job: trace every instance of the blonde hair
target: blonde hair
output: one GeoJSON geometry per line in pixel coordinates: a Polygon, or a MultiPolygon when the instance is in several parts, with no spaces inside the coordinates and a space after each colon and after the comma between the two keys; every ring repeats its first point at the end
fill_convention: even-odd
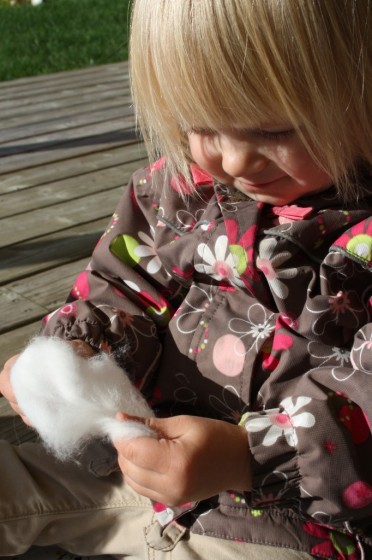
{"type": "Polygon", "coordinates": [[[295,127],[315,161],[334,178],[343,194],[350,192],[361,164],[368,167],[372,164],[372,71],[371,5],[369,0],[135,0],[132,15],[130,52],[132,87],[138,123],[148,147],[150,158],[165,155],[171,173],[180,172],[186,175],[189,161],[187,133],[195,127],[216,130],[226,127],[256,127],[268,122],[289,121],[295,127]]]}

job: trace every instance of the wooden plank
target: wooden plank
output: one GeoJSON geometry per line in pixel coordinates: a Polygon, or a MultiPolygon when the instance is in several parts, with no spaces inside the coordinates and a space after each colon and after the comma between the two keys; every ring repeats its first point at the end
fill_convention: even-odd
{"type": "Polygon", "coordinates": [[[39,306],[48,313],[58,308],[63,305],[78,274],[85,269],[90,259],[85,258],[56,267],[43,273],[32,275],[26,283],[22,280],[13,282],[7,285],[7,289],[15,293],[19,296],[25,298],[39,306]]]}
{"type": "Polygon", "coordinates": [[[92,171],[120,165],[126,162],[138,161],[140,166],[140,160],[146,157],[146,150],[142,143],[134,142],[129,144],[86,155],[78,156],[73,156],[67,161],[63,160],[30,168],[20,169],[7,174],[1,174],[1,164],[0,167],[0,192],[4,194],[17,192],[23,189],[79,175],[83,175],[92,171]]]}
{"type": "Polygon", "coordinates": [[[36,303],[20,295],[5,286],[0,289],[0,306],[2,319],[0,325],[0,333],[6,332],[10,330],[41,318],[46,314],[47,310],[36,303]]]}
{"type": "Polygon", "coordinates": [[[116,95],[110,96],[105,96],[101,99],[95,98],[91,101],[82,103],[80,99],[78,103],[67,107],[62,104],[60,108],[52,109],[46,111],[44,104],[42,112],[36,112],[33,105],[29,111],[24,111],[21,116],[17,111],[15,116],[8,115],[2,117],[2,124],[1,131],[25,126],[37,123],[45,123],[55,119],[59,119],[64,117],[68,118],[72,118],[72,116],[86,113],[90,113],[94,111],[112,108],[127,104],[127,97],[123,95],[121,89],[116,95]]]}
{"type": "Polygon", "coordinates": [[[19,144],[15,146],[3,147],[0,148],[1,166],[1,170],[6,173],[26,168],[62,160],[72,157],[77,157],[85,154],[97,152],[121,145],[125,145],[133,143],[137,138],[134,128],[134,117],[131,116],[119,121],[110,121],[89,127],[89,126],[72,131],[69,135],[65,132],[53,139],[45,139],[44,143],[38,142],[35,144],[31,143],[19,144]]]}
{"type": "Polygon", "coordinates": [[[33,240],[0,249],[0,286],[13,281],[23,279],[26,283],[28,277],[38,272],[44,271],[81,258],[89,258],[97,242],[108,223],[110,216],[106,216],[101,219],[84,224],[78,224],[72,228],[43,236],[33,240]]]}
{"type": "Polygon", "coordinates": [[[66,201],[71,201],[78,198],[84,197],[125,185],[129,180],[131,174],[141,166],[145,164],[145,160],[141,160],[95,171],[93,172],[40,186],[38,186],[18,192],[12,195],[0,195],[0,218],[10,217],[10,216],[28,212],[32,210],[44,208],[66,201]]]}
{"type": "Polygon", "coordinates": [[[9,358],[22,351],[31,339],[39,333],[41,324],[39,320],[38,320],[8,332],[0,334],[0,367],[2,368],[4,364],[9,358]]]}
{"type": "Polygon", "coordinates": [[[0,334],[39,320],[47,314],[63,305],[76,277],[87,266],[87,259],[82,259],[75,262],[67,264],[33,276],[29,278],[27,282],[21,281],[17,281],[9,284],[5,287],[0,288],[0,308],[2,311],[2,320],[0,324],[0,334]]]}
{"type": "Polygon", "coordinates": [[[0,82],[0,90],[8,91],[11,89],[24,87],[26,89],[34,84],[44,84],[51,81],[55,82],[64,81],[72,81],[77,78],[98,76],[100,80],[109,79],[116,74],[128,73],[128,61],[121,61],[123,62],[105,64],[73,70],[71,70],[35,76],[19,78],[12,80],[0,82]]]}
{"type": "Polygon", "coordinates": [[[59,204],[54,206],[52,211],[46,211],[43,209],[33,210],[24,214],[15,217],[3,218],[1,225],[1,230],[0,247],[5,247],[49,233],[64,230],[77,225],[95,220],[111,214],[119,199],[122,193],[123,187],[119,187],[89,196],[59,204]]]}
{"type": "Polygon", "coordinates": [[[116,87],[120,84],[128,87],[129,78],[126,72],[116,72],[109,75],[102,75],[96,72],[89,75],[81,76],[76,75],[74,78],[66,75],[64,79],[56,80],[51,77],[41,83],[37,82],[29,83],[23,87],[14,83],[6,88],[0,88],[0,104],[4,101],[8,101],[10,96],[15,100],[25,100],[30,104],[29,96],[50,94],[51,98],[59,91],[69,88],[74,87],[74,89],[90,87],[94,86],[98,84],[116,87]]]}
{"type": "MultiPolygon", "coordinates": [[[[83,112],[79,112],[75,114],[45,121],[29,124],[24,123],[21,127],[7,128],[0,130],[0,150],[2,145],[9,145],[9,143],[30,138],[34,141],[34,137],[47,134],[51,134],[76,128],[103,122],[108,120],[119,119],[126,115],[131,115],[133,112],[131,106],[124,106],[124,99],[118,106],[107,106],[100,110],[93,110],[89,113],[83,112]]],[[[127,100],[129,104],[129,96],[127,100]]]]}
{"type": "MultiPolygon", "coordinates": [[[[38,104],[42,104],[45,102],[50,102],[56,99],[60,102],[71,98],[76,98],[77,95],[82,96],[89,94],[90,95],[95,95],[104,92],[112,92],[113,87],[108,83],[103,84],[100,83],[96,84],[92,84],[77,88],[75,87],[69,87],[63,88],[59,91],[47,93],[37,93],[37,100],[38,104]]],[[[34,99],[30,96],[23,96],[19,98],[15,97],[3,99],[0,103],[1,112],[11,109],[15,107],[19,108],[23,106],[28,106],[33,105],[34,99]]],[[[124,93],[129,91],[129,86],[124,89],[123,82],[118,88],[122,89],[124,93]]]]}
{"type": "MultiPolygon", "coordinates": [[[[107,223],[131,173],[147,162],[145,149],[135,134],[126,62],[104,66],[0,83],[0,116],[2,123],[0,134],[0,211],[1,225],[0,254],[0,366],[11,356],[20,351],[39,330],[41,317],[63,304],[77,274],[85,268],[93,248],[107,223]]],[[[16,444],[36,439],[34,431],[25,426],[9,407],[5,399],[0,398],[0,436],[16,444]]]]}
{"type": "Polygon", "coordinates": [[[18,139],[2,142],[0,146],[0,156],[7,155],[16,154],[21,151],[26,152],[38,150],[44,147],[52,148],[54,144],[65,143],[83,137],[93,136],[107,130],[113,131],[125,129],[134,123],[132,107],[123,107],[120,115],[119,109],[114,109],[115,116],[112,118],[108,118],[101,120],[97,123],[93,121],[79,125],[78,122],[76,127],[70,124],[67,128],[63,128],[61,131],[57,129],[47,133],[34,135],[31,141],[26,136],[25,141],[20,143],[18,139]]]}
{"type": "Polygon", "coordinates": [[[58,108],[77,107],[83,108],[84,104],[92,103],[96,100],[103,100],[107,99],[120,98],[125,94],[125,90],[123,88],[111,89],[93,93],[89,91],[83,94],[61,99],[47,100],[42,103],[36,101],[31,105],[26,105],[10,107],[3,110],[0,107],[0,116],[2,121],[6,122],[7,118],[24,115],[26,116],[31,113],[36,113],[44,116],[44,118],[48,115],[48,111],[58,109],[58,108]]]}

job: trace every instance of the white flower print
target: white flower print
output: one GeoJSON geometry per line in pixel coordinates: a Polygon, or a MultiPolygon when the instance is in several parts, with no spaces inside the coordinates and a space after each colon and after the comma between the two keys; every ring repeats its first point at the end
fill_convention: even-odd
{"type": "MultiPolygon", "coordinates": [[[[138,237],[146,244],[137,246],[134,251],[135,255],[139,257],[145,257],[154,256],[147,264],[146,269],[149,274],[156,274],[160,269],[162,265],[160,260],[157,254],[154,243],[154,239],[149,236],[143,232],[138,232],[138,237]]],[[[151,227],[151,233],[154,237],[154,231],[151,227]]]]}
{"type": "Polygon", "coordinates": [[[198,210],[194,215],[190,212],[186,210],[182,209],[177,212],[176,215],[177,220],[180,225],[180,230],[185,231],[192,230],[202,217],[204,213],[204,209],[198,210]]]}
{"type": "Polygon", "coordinates": [[[195,407],[198,401],[198,397],[189,380],[187,376],[181,372],[180,372],[175,375],[176,380],[179,384],[179,387],[175,389],[174,394],[174,401],[177,403],[185,403],[195,407]]]}
{"type": "Polygon", "coordinates": [[[242,340],[247,337],[251,337],[253,341],[250,347],[247,348],[246,353],[250,351],[253,346],[257,351],[264,341],[270,336],[275,327],[275,313],[268,314],[264,306],[258,303],[249,306],[247,313],[247,319],[239,318],[237,317],[230,320],[228,325],[230,330],[237,335],[241,335],[240,338],[242,340]]]}
{"type": "Polygon", "coordinates": [[[296,431],[297,427],[310,428],[315,424],[315,418],[313,414],[306,412],[297,413],[300,409],[310,403],[312,399],[301,395],[294,404],[292,397],[288,397],[281,402],[279,408],[274,411],[267,411],[267,415],[258,415],[254,414],[246,419],[245,424],[247,431],[252,432],[259,432],[269,428],[263,439],[262,444],[266,447],[275,444],[279,437],[284,436],[287,442],[291,447],[295,447],[298,442],[296,431]]]}
{"type": "Polygon", "coordinates": [[[200,264],[195,264],[195,269],[200,272],[210,275],[213,278],[219,281],[225,280],[240,287],[244,287],[244,283],[240,280],[240,276],[237,270],[238,259],[230,252],[229,248],[228,237],[225,235],[221,235],[216,240],[214,250],[215,254],[214,255],[208,245],[204,243],[198,244],[198,253],[204,262],[200,264]]]}
{"type": "Polygon", "coordinates": [[[311,341],[308,344],[308,353],[315,359],[321,362],[316,364],[318,368],[330,362],[332,363],[337,362],[342,367],[350,364],[350,351],[344,348],[334,346],[329,351],[329,347],[320,346],[317,342],[311,341]]]}
{"type": "Polygon", "coordinates": [[[276,253],[276,249],[278,241],[272,238],[262,239],[259,245],[259,256],[256,262],[257,266],[264,274],[272,290],[276,296],[282,299],[286,299],[289,294],[289,288],[280,280],[292,279],[298,274],[298,270],[295,268],[290,268],[279,270],[278,269],[281,265],[291,258],[291,253],[287,251],[276,253]]]}
{"type": "Polygon", "coordinates": [[[199,322],[213,298],[211,287],[209,289],[209,293],[204,289],[194,285],[190,289],[190,294],[197,292],[197,296],[194,295],[193,301],[197,301],[199,299],[204,302],[202,306],[198,307],[190,303],[188,299],[186,298],[179,309],[176,311],[177,320],[176,324],[179,331],[184,334],[189,334],[195,331],[199,322]],[[189,327],[186,328],[187,321],[191,323],[189,327]],[[191,322],[192,316],[195,319],[191,322]]]}
{"type": "Polygon", "coordinates": [[[336,325],[339,323],[342,315],[348,317],[348,325],[351,330],[359,324],[359,315],[363,312],[363,308],[361,306],[359,309],[351,306],[351,300],[357,301],[360,299],[355,291],[340,291],[337,294],[329,295],[327,300],[323,309],[315,309],[310,308],[311,298],[305,308],[311,313],[316,316],[313,321],[312,330],[314,334],[322,336],[326,330],[332,323],[336,325]]]}
{"type": "Polygon", "coordinates": [[[222,414],[221,418],[228,420],[234,420],[237,424],[241,417],[241,410],[234,406],[234,402],[239,402],[240,398],[239,394],[236,388],[230,385],[223,387],[221,395],[222,399],[221,399],[214,395],[209,395],[209,402],[213,409],[222,414]]]}
{"type": "Polygon", "coordinates": [[[149,338],[153,338],[157,336],[157,332],[156,327],[151,319],[144,314],[142,314],[141,326],[146,321],[148,328],[147,332],[145,329],[141,330],[137,327],[138,323],[134,319],[133,315],[125,312],[120,309],[112,307],[106,304],[97,305],[97,309],[104,309],[110,323],[112,325],[118,324],[122,333],[121,339],[117,338],[114,342],[118,343],[126,339],[129,330],[131,333],[131,350],[133,353],[137,352],[140,344],[140,340],[144,337],[149,338]]]}
{"type": "Polygon", "coordinates": [[[352,366],[357,369],[368,375],[372,374],[371,364],[372,362],[372,334],[369,329],[365,329],[361,328],[357,333],[355,338],[355,342],[351,354],[351,358],[352,366]]]}

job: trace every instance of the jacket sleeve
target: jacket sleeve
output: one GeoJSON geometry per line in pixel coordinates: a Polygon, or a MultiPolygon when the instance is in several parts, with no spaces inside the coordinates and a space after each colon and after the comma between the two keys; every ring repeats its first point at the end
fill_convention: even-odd
{"type": "Polygon", "coordinates": [[[170,277],[159,259],[154,238],[157,222],[157,208],[156,196],[149,179],[149,169],[147,168],[134,174],[120,201],[108,227],[97,244],[87,268],[76,279],[66,304],[45,318],[42,333],[48,336],[57,336],[67,340],[78,339],[88,342],[94,349],[111,350],[121,365],[126,367],[135,379],[145,381],[147,375],[154,370],[160,354],[162,330],[166,327],[172,312],[172,301],[177,300],[179,287],[170,277]]]}
{"type": "MultiPolygon", "coordinates": [[[[372,523],[372,442],[370,422],[372,417],[372,326],[369,309],[371,272],[352,262],[351,266],[355,273],[353,280],[359,300],[359,308],[366,321],[350,336],[351,344],[342,348],[323,344],[324,354],[319,367],[312,367],[301,373],[300,361],[296,358],[296,349],[292,348],[291,364],[279,373],[270,375],[261,388],[256,410],[245,414],[240,424],[246,428],[253,457],[253,491],[247,496],[252,506],[259,507],[275,503],[284,505],[288,503],[303,515],[313,517],[316,522],[342,528],[355,526],[360,529],[372,523]]],[[[307,350],[312,350],[312,343],[308,341],[307,350]]],[[[281,331],[280,337],[288,336],[281,331]]]]}

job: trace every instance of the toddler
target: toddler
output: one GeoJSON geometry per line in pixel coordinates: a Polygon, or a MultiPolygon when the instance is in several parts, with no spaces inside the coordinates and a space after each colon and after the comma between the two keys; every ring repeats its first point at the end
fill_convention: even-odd
{"type": "MultiPolygon", "coordinates": [[[[77,352],[87,357],[101,351],[110,352],[145,394],[157,416],[143,421],[159,433],[159,440],[145,437],[115,443],[115,448],[97,442],[86,451],[81,465],[58,463],[37,444],[1,445],[0,486],[0,555],[19,554],[33,544],[57,544],[76,554],[108,553],[131,559],[294,559],[323,558],[356,560],[372,557],[372,439],[370,430],[372,383],[371,265],[372,261],[372,108],[372,7],[369,0],[136,0],[133,7],[131,37],[131,79],[138,122],[149,151],[150,165],[133,176],[85,271],[77,278],[66,305],[44,319],[43,334],[71,341],[77,352]]],[[[0,375],[0,390],[21,415],[8,378],[16,356],[8,361],[0,375]]]]}

